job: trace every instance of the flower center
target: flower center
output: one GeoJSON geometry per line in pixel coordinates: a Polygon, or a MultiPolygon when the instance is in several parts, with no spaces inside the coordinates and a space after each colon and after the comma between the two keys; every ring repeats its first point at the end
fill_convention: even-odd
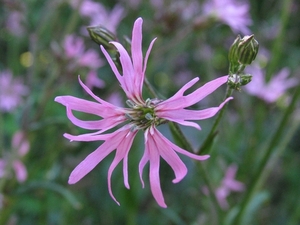
{"type": "Polygon", "coordinates": [[[131,127],[132,131],[142,129],[144,130],[153,125],[157,126],[167,121],[156,116],[155,112],[155,108],[156,104],[160,102],[160,100],[154,99],[147,99],[144,104],[137,104],[134,102],[130,100],[125,101],[130,108],[125,115],[132,125],[131,127]]]}

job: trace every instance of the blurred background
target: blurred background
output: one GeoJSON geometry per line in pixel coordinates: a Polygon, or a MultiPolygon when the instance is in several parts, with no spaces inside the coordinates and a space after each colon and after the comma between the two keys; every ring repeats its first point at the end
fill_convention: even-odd
{"type": "MultiPolygon", "coordinates": [[[[37,1],[33,0],[1,0],[0,17],[0,224],[54,224],[80,224],[84,225],[99,224],[152,224],[177,225],[250,224],[295,225],[300,224],[300,179],[299,104],[297,100],[300,80],[300,38],[299,1],[251,0],[172,0],[122,0],[118,1],[66,0],[37,1]],[[228,50],[238,34],[242,36],[254,34],[261,46],[255,61],[244,70],[253,76],[252,82],[233,93],[234,100],[229,103],[217,130],[217,135],[212,146],[209,160],[197,162],[185,157],[181,157],[189,169],[188,175],[179,184],[173,184],[174,173],[162,159],[160,172],[162,188],[168,208],[160,208],[152,196],[149,185],[147,168],[144,174],[145,188],[141,185],[137,168],[144,150],[144,143],[142,132],[137,136],[129,154],[129,191],[124,186],[121,166],[116,167],[112,179],[112,189],[121,206],[117,205],[111,198],[107,189],[107,172],[115,154],[109,155],[90,173],[75,185],[68,185],[68,178],[71,172],[85,157],[99,146],[102,142],[70,142],[63,137],[63,133],[80,134],[88,132],[75,126],[67,119],[65,107],[53,101],[56,96],[69,95],[85,99],[91,99],[78,83],[78,75],[96,95],[116,105],[125,106],[126,98],[99,47],[90,37],[86,28],[90,26],[102,26],[112,33],[119,42],[128,47],[134,21],[139,17],[143,17],[143,48],[145,53],[151,41],[157,37],[148,61],[146,76],[160,96],[170,97],[186,83],[195,77],[201,77],[198,86],[229,73],[228,50]],[[208,177],[217,201],[212,200],[204,177],[208,177]],[[201,162],[206,175],[197,167],[201,162]]],[[[199,122],[201,131],[191,128],[181,127],[195,149],[199,148],[210,131],[215,118],[199,122]]],[[[225,85],[193,107],[199,109],[220,105],[226,90],[225,85]]],[[[168,125],[163,125],[158,128],[164,135],[173,140],[168,125]]],[[[91,115],[77,114],[81,119],[92,120],[91,115]]],[[[145,88],[144,98],[152,97],[145,88]]]]}

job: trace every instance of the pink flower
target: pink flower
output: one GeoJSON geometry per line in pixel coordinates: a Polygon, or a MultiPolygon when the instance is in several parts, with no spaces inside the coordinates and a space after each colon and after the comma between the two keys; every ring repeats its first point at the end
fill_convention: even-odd
{"type": "Polygon", "coordinates": [[[67,57],[76,61],[79,65],[80,66],[87,67],[91,69],[96,69],[102,66],[103,64],[102,60],[99,57],[98,53],[94,50],[90,49],[86,51],[85,50],[84,40],[80,37],[73,35],[69,35],[64,39],[63,46],[64,50],[67,57]]]}
{"type": "Polygon", "coordinates": [[[288,78],[290,72],[286,67],[281,70],[270,79],[270,81],[266,82],[265,80],[265,76],[263,70],[258,68],[258,67],[253,66],[249,66],[246,71],[253,75],[252,77],[252,81],[248,84],[245,86],[245,90],[250,94],[256,96],[260,98],[268,103],[272,103],[277,101],[282,95],[284,95],[287,90],[288,89],[295,86],[299,84],[299,81],[295,78],[288,78]]]}
{"type": "MultiPolygon", "coordinates": [[[[84,0],[79,7],[79,12],[82,16],[89,17],[90,19],[90,24],[88,25],[94,26],[99,25],[103,26],[110,31],[110,32],[115,33],[118,26],[120,22],[124,17],[125,15],[124,8],[121,6],[117,4],[111,11],[107,10],[102,4],[98,2],[94,2],[90,0],[84,0]]],[[[75,7],[78,6],[78,1],[73,0],[73,4],[75,7]]]]}
{"type": "Polygon", "coordinates": [[[244,190],[244,188],[245,188],[243,183],[236,180],[235,181],[235,177],[237,170],[237,166],[235,165],[230,165],[227,169],[224,177],[221,183],[221,186],[216,189],[216,196],[218,201],[220,205],[223,209],[227,209],[229,206],[229,205],[226,199],[228,195],[229,195],[231,191],[240,192],[244,190]]]}
{"type": "Polygon", "coordinates": [[[216,18],[216,19],[221,21],[231,27],[232,30],[236,33],[250,34],[251,32],[248,27],[248,26],[252,24],[252,21],[249,14],[249,5],[246,3],[239,4],[234,0],[210,0],[212,1],[207,1],[205,5],[204,6],[204,13],[209,16],[216,18]]]}
{"type": "Polygon", "coordinates": [[[11,72],[7,70],[8,71],[1,72],[0,75],[0,111],[6,112],[10,112],[12,111],[22,103],[22,97],[27,95],[29,91],[27,87],[22,83],[20,79],[14,79],[11,72]]]}
{"type": "Polygon", "coordinates": [[[6,156],[11,157],[13,157],[12,160],[9,158],[0,158],[0,178],[6,176],[8,172],[9,168],[11,168],[12,167],[15,173],[17,181],[21,182],[20,183],[24,182],[27,178],[27,170],[25,166],[21,160],[22,157],[28,153],[30,146],[28,141],[25,137],[24,133],[20,131],[19,131],[14,134],[11,145],[13,153],[9,155],[6,156]]]}
{"type": "Polygon", "coordinates": [[[72,96],[59,96],[54,99],[65,106],[69,120],[75,125],[85,129],[96,130],[95,132],[76,136],[69,134],[64,134],[65,137],[72,141],[105,141],[98,148],[84,159],[72,172],[69,178],[69,183],[74,184],[80,180],[85,176],[112,151],[116,150],[115,157],[108,171],[108,187],[111,197],[119,204],[112,193],[111,182],[111,175],[116,166],[123,160],[124,186],[129,189],[127,164],[128,162],[128,154],[135,136],[140,130],[144,132],[145,146],[144,154],[139,165],[139,172],[141,181],[144,187],[142,175],[144,166],[149,162],[150,166],[149,174],[151,191],[158,204],[162,207],[166,207],[160,184],[159,171],[159,162],[161,157],[169,164],[174,171],[175,175],[174,183],[181,181],[187,173],[187,168],[176,153],[180,153],[197,160],[204,160],[210,157],[207,155],[201,156],[190,153],[174,144],[162,135],[157,128],[160,124],[171,121],[187,126],[191,126],[200,129],[199,125],[188,120],[200,120],[212,117],[232,98],[227,99],[217,107],[210,108],[202,110],[190,110],[186,108],[198,102],[214,91],[223,84],[227,82],[228,76],[224,76],[214,80],[197,89],[188,95],[184,95],[185,91],[197,82],[200,78],[195,78],[183,86],[177,93],[167,100],[150,99],[144,100],[142,96],[142,90],[147,62],[152,47],[154,43],[155,39],[151,42],[144,59],[142,51],[142,19],[138,18],[134,24],[132,34],[131,57],[120,43],[116,42],[111,42],[118,50],[120,54],[120,60],[123,70],[121,75],[107,51],[101,46],[102,51],[109,63],[128,99],[126,102],[130,108],[119,107],[107,102],[93,94],[89,88],[79,79],[80,84],[85,90],[97,102],[80,99],[72,96]],[[93,121],[82,121],[74,116],[73,110],[87,113],[99,116],[101,119],[93,121]],[[111,133],[103,133],[117,126],[121,124],[121,127],[111,133]]]}
{"type": "Polygon", "coordinates": [[[5,160],[0,158],[0,178],[4,177],[5,173],[6,165],[6,161],[5,160]]]}
{"type": "MultiPolygon", "coordinates": [[[[24,13],[20,11],[11,11],[8,16],[6,20],[6,24],[5,24],[8,30],[13,34],[17,36],[22,36],[24,33],[25,35],[25,30],[23,24],[26,20],[25,19],[24,13]]],[[[21,4],[19,5],[22,6],[21,4]]],[[[20,7],[22,8],[24,7],[20,7]]]]}
{"type": "Polygon", "coordinates": [[[92,70],[87,74],[86,81],[86,86],[90,89],[94,88],[92,87],[103,88],[105,84],[104,81],[99,78],[98,79],[97,72],[93,70],[92,70]]]}
{"type": "MultiPolygon", "coordinates": [[[[235,165],[229,165],[225,173],[225,175],[221,182],[221,185],[216,189],[215,194],[219,204],[223,209],[228,209],[229,207],[229,205],[226,198],[227,198],[232,191],[236,192],[240,192],[244,190],[245,187],[243,183],[239,181],[235,180],[235,178],[237,170],[237,166],[235,165]]],[[[203,187],[203,192],[207,195],[208,195],[208,191],[207,187],[203,187]]]]}

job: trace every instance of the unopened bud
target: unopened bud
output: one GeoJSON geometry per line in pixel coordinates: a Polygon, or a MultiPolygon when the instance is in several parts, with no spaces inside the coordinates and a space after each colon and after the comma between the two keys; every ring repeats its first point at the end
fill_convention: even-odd
{"type": "Polygon", "coordinates": [[[253,34],[249,36],[245,36],[241,39],[240,35],[236,38],[229,51],[229,61],[234,64],[238,63],[243,65],[247,65],[251,64],[254,59],[255,59],[258,52],[259,47],[259,43],[254,39],[254,35],[253,34]]]}
{"type": "Polygon", "coordinates": [[[234,64],[237,64],[238,62],[238,52],[237,54],[238,45],[241,39],[240,35],[238,35],[236,39],[234,41],[230,48],[228,56],[230,62],[234,64]]]}
{"type": "Polygon", "coordinates": [[[251,82],[252,79],[252,75],[248,74],[234,74],[230,76],[229,75],[228,81],[227,83],[229,87],[236,90],[240,90],[240,87],[245,85],[251,82]]]}
{"type": "Polygon", "coordinates": [[[113,41],[117,40],[116,39],[115,35],[105,28],[100,26],[89,26],[91,27],[87,27],[87,29],[92,40],[97,43],[97,44],[102,45],[107,49],[113,48],[113,46],[108,43],[112,41],[113,41]]]}
{"type": "Polygon", "coordinates": [[[252,75],[248,74],[243,74],[240,76],[240,80],[241,86],[243,86],[251,82],[252,80],[252,75]]]}
{"type": "Polygon", "coordinates": [[[234,74],[230,76],[229,75],[227,83],[228,85],[231,89],[240,90],[241,83],[240,82],[241,80],[239,75],[235,74],[234,74]]]}

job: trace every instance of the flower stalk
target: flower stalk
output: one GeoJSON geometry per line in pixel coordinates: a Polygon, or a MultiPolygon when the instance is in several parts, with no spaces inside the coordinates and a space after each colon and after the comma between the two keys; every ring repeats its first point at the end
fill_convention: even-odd
{"type": "MultiPolygon", "coordinates": [[[[254,39],[254,35],[246,36],[242,38],[238,35],[230,48],[228,56],[229,62],[229,75],[227,84],[228,84],[225,95],[224,100],[233,94],[233,90],[240,90],[240,86],[245,85],[251,81],[251,74],[244,74],[244,70],[247,65],[251,64],[256,57],[259,47],[258,41],[254,39]]],[[[199,147],[198,153],[204,154],[208,154],[210,152],[213,141],[217,134],[216,130],[220,122],[222,117],[223,117],[226,106],[220,110],[217,116],[209,133],[200,148],[199,147]]]]}

